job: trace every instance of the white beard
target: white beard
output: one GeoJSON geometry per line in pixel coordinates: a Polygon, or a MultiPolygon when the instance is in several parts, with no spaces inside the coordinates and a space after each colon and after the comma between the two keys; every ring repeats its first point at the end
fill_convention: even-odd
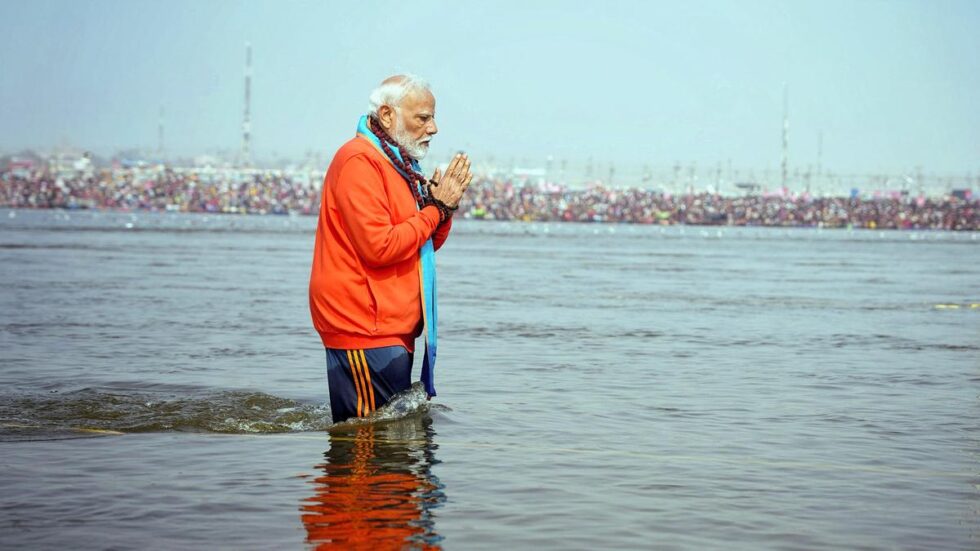
{"type": "Polygon", "coordinates": [[[392,133],[392,137],[403,153],[411,157],[417,161],[421,161],[426,155],[429,149],[429,143],[426,141],[427,137],[416,140],[409,136],[401,124],[400,117],[396,117],[395,126],[392,133]]]}

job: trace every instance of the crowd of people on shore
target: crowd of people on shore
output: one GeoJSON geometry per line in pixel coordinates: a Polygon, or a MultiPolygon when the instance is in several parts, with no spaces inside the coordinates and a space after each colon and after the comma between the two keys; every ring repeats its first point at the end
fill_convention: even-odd
{"type": "Polygon", "coordinates": [[[619,223],[756,226],[833,227],[900,229],[980,230],[980,199],[950,195],[939,197],[913,197],[902,193],[879,194],[864,198],[858,194],[845,197],[820,197],[808,194],[795,194],[785,191],[739,196],[724,196],[716,193],[694,192],[681,195],[637,189],[609,189],[597,186],[577,191],[551,186],[537,187],[517,184],[508,180],[484,180],[473,184],[461,208],[474,218],[535,221],[612,222],[619,223]]]}
{"type": "Polygon", "coordinates": [[[290,174],[279,171],[227,170],[189,170],[124,168],[85,173],[65,174],[41,170],[28,173],[9,171],[0,173],[0,206],[18,208],[107,209],[222,213],[261,214],[317,213],[319,204],[319,180],[302,174],[290,174]]]}
{"type": "MultiPolygon", "coordinates": [[[[609,189],[596,184],[582,189],[510,178],[485,176],[474,180],[456,216],[487,220],[551,221],[707,225],[833,227],[908,229],[980,230],[980,199],[968,196],[919,197],[896,193],[867,196],[827,197],[785,192],[732,196],[697,191],[677,196],[661,191],[626,188],[609,189]]],[[[210,171],[126,168],[84,173],[65,174],[44,170],[22,171],[0,170],[0,208],[30,208],[105,209],[258,214],[317,214],[319,207],[320,175],[277,171],[235,170],[210,171]]]]}

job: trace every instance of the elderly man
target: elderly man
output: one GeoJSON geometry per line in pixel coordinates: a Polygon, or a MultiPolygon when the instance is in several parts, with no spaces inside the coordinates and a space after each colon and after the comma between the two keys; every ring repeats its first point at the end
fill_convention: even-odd
{"type": "Polygon", "coordinates": [[[436,290],[434,252],[444,244],[450,232],[453,213],[471,180],[467,156],[456,154],[443,174],[437,169],[429,181],[421,174],[418,163],[427,153],[430,140],[438,131],[435,121],[435,100],[427,83],[414,75],[396,75],[385,80],[371,93],[369,112],[358,122],[357,135],[338,150],[325,175],[309,290],[312,321],[326,349],[330,404],[334,422],[365,416],[389,401],[393,395],[410,387],[415,339],[424,331],[426,351],[421,376],[430,399],[435,393],[432,378],[436,353],[436,290]]]}

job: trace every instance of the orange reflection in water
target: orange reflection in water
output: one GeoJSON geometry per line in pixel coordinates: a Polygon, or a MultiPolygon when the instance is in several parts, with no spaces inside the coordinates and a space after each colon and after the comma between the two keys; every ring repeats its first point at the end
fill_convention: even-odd
{"type": "Polygon", "coordinates": [[[316,493],[301,504],[301,519],[307,531],[307,542],[315,545],[315,549],[335,548],[383,550],[409,547],[417,549],[441,549],[439,536],[435,531],[432,510],[445,501],[441,485],[429,469],[434,462],[431,421],[426,415],[380,424],[361,425],[331,432],[329,450],[325,453],[326,463],[316,466],[323,473],[313,480],[316,493]]]}

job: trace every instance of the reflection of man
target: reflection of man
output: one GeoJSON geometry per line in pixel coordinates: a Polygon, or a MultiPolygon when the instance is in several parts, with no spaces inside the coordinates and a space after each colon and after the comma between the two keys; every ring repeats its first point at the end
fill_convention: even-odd
{"type": "Polygon", "coordinates": [[[439,481],[430,471],[433,459],[431,418],[414,416],[383,425],[360,425],[343,432],[332,432],[330,448],[325,455],[327,462],[319,467],[324,472],[314,479],[315,495],[303,500],[301,518],[307,533],[307,542],[326,548],[331,545],[342,549],[400,549],[406,547],[421,549],[437,549],[440,538],[436,532],[431,510],[446,501],[439,481]]]}
{"type": "Polygon", "coordinates": [[[417,162],[427,154],[430,139],[437,133],[434,98],[427,83],[413,75],[399,75],[387,79],[370,94],[370,112],[359,121],[357,136],[342,146],[335,155],[324,180],[309,291],[311,316],[326,350],[331,409],[335,422],[366,415],[385,404],[395,393],[409,388],[415,339],[425,328],[426,352],[421,373],[430,397],[435,394],[432,378],[436,353],[435,252],[448,238],[453,213],[470,182],[469,161],[462,153],[454,157],[443,175],[437,168],[430,182],[421,173],[417,162]]]}

